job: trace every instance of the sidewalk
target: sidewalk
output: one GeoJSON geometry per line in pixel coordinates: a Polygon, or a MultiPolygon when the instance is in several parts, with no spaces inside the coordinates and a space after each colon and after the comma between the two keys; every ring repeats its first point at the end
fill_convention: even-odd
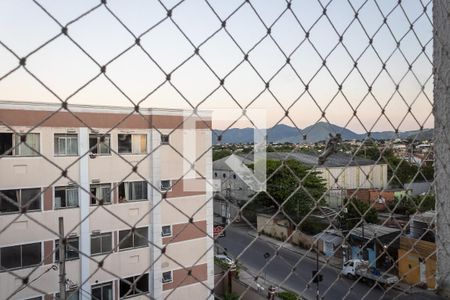
{"type": "MultiPolygon", "coordinates": [[[[269,287],[278,287],[278,283],[277,283],[269,278],[264,276],[260,277],[256,283],[254,277],[249,270],[241,269],[238,280],[246,284],[252,288],[260,295],[261,295],[262,299],[267,299],[269,287]]],[[[309,300],[314,299],[305,295],[297,295],[302,299],[309,300]]],[[[288,291],[281,286],[277,292],[288,291]]],[[[253,274],[257,272],[256,270],[253,270],[253,274]]],[[[279,299],[277,296],[275,299],[279,299]]],[[[246,299],[245,297],[242,299],[246,299]]]]}
{"type": "MultiPolygon", "coordinates": [[[[316,253],[299,247],[287,242],[283,242],[265,235],[261,235],[257,238],[272,244],[278,248],[282,248],[293,252],[311,259],[316,260],[316,253]]],[[[436,294],[431,290],[425,290],[417,287],[413,287],[403,282],[400,282],[393,286],[392,289],[403,292],[407,295],[410,294],[420,294],[425,295],[427,294],[435,296],[436,294]]],[[[338,270],[342,270],[342,258],[331,257],[327,257],[319,256],[319,261],[322,263],[334,268],[338,270]]],[[[238,230],[246,231],[249,236],[253,237],[257,237],[257,234],[255,230],[248,230],[248,228],[244,228],[234,227],[238,230]]]]}

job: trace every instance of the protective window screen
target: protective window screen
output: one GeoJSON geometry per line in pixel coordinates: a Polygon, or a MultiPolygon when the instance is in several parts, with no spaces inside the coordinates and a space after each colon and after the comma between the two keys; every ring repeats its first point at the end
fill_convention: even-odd
{"type": "Polygon", "coordinates": [[[450,3],[440,0],[375,0],[347,1],[331,0],[221,1],[217,0],[129,1],[108,0],[55,2],[39,0],[25,2],[9,0],[0,3],[0,281],[9,283],[0,289],[0,299],[52,298],[73,295],[82,299],[123,299],[137,296],[152,299],[436,299],[450,295],[448,240],[449,125],[448,106],[450,22],[448,18],[450,3]],[[59,241],[67,241],[65,259],[59,258],[59,241]]]}

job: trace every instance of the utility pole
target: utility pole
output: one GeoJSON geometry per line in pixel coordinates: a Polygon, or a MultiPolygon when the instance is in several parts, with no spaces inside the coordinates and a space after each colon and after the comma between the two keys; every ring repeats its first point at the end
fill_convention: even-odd
{"type": "Polygon", "coordinates": [[[320,282],[319,267],[319,245],[317,240],[316,245],[316,271],[317,269],[316,278],[316,299],[319,300],[320,300],[320,291],[319,286],[320,282]]]}
{"type": "Polygon", "coordinates": [[[319,240],[317,240],[316,243],[316,270],[313,270],[312,273],[313,279],[313,283],[316,283],[316,299],[319,300],[320,298],[320,281],[324,280],[322,274],[319,273],[319,240]]]}
{"type": "Polygon", "coordinates": [[[65,269],[66,243],[64,233],[64,228],[63,217],[59,217],[59,295],[60,293],[59,299],[64,300],[66,300],[66,278],[65,269]]]}

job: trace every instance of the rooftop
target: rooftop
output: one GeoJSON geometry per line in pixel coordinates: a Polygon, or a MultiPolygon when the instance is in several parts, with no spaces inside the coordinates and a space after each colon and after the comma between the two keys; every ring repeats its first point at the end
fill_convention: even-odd
{"type": "Polygon", "coordinates": [[[388,235],[396,233],[400,234],[401,230],[400,229],[388,227],[382,225],[374,224],[364,224],[364,226],[362,226],[352,229],[350,232],[351,235],[369,240],[370,240],[382,237],[388,235]]]}
{"type": "Polygon", "coordinates": [[[411,218],[415,221],[417,221],[429,224],[435,223],[436,219],[436,211],[432,210],[421,213],[418,213],[412,216],[411,218]]]}
{"type": "MultiPolygon", "coordinates": [[[[317,167],[337,167],[356,166],[373,165],[378,163],[372,160],[357,157],[353,157],[352,155],[341,153],[336,153],[329,156],[324,164],[317,167]]],[[[288,152],[267,152],[265,157],[269,160],[296,160],[306,165],[311,166],[318,166],[318,159],[319,155],[315,154],[295,152],[290,153],[288,152]]],[[[229,169],[225,162],[228,157],[225,157],[214,162],[214,169],[229,169]]],[[[253,156],[250,152],[250,154],[242,154],[236,155],[242,159],[245,164],[252,163],[253,156]]]]}

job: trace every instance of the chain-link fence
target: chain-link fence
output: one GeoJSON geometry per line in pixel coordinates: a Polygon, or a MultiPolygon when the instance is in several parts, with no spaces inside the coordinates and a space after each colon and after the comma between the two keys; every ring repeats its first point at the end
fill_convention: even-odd
{"type": "Polygon", "coordinates": [[[447,210],[449,151],[448,127],[449,1],[310,0],[242,1],[183,0],[179,1],[33,1],[1,1],[0,8],[0,299],[8,299],[252,299],[368,299],[437,298],[448,293],[448,229],[447,210]]]}

